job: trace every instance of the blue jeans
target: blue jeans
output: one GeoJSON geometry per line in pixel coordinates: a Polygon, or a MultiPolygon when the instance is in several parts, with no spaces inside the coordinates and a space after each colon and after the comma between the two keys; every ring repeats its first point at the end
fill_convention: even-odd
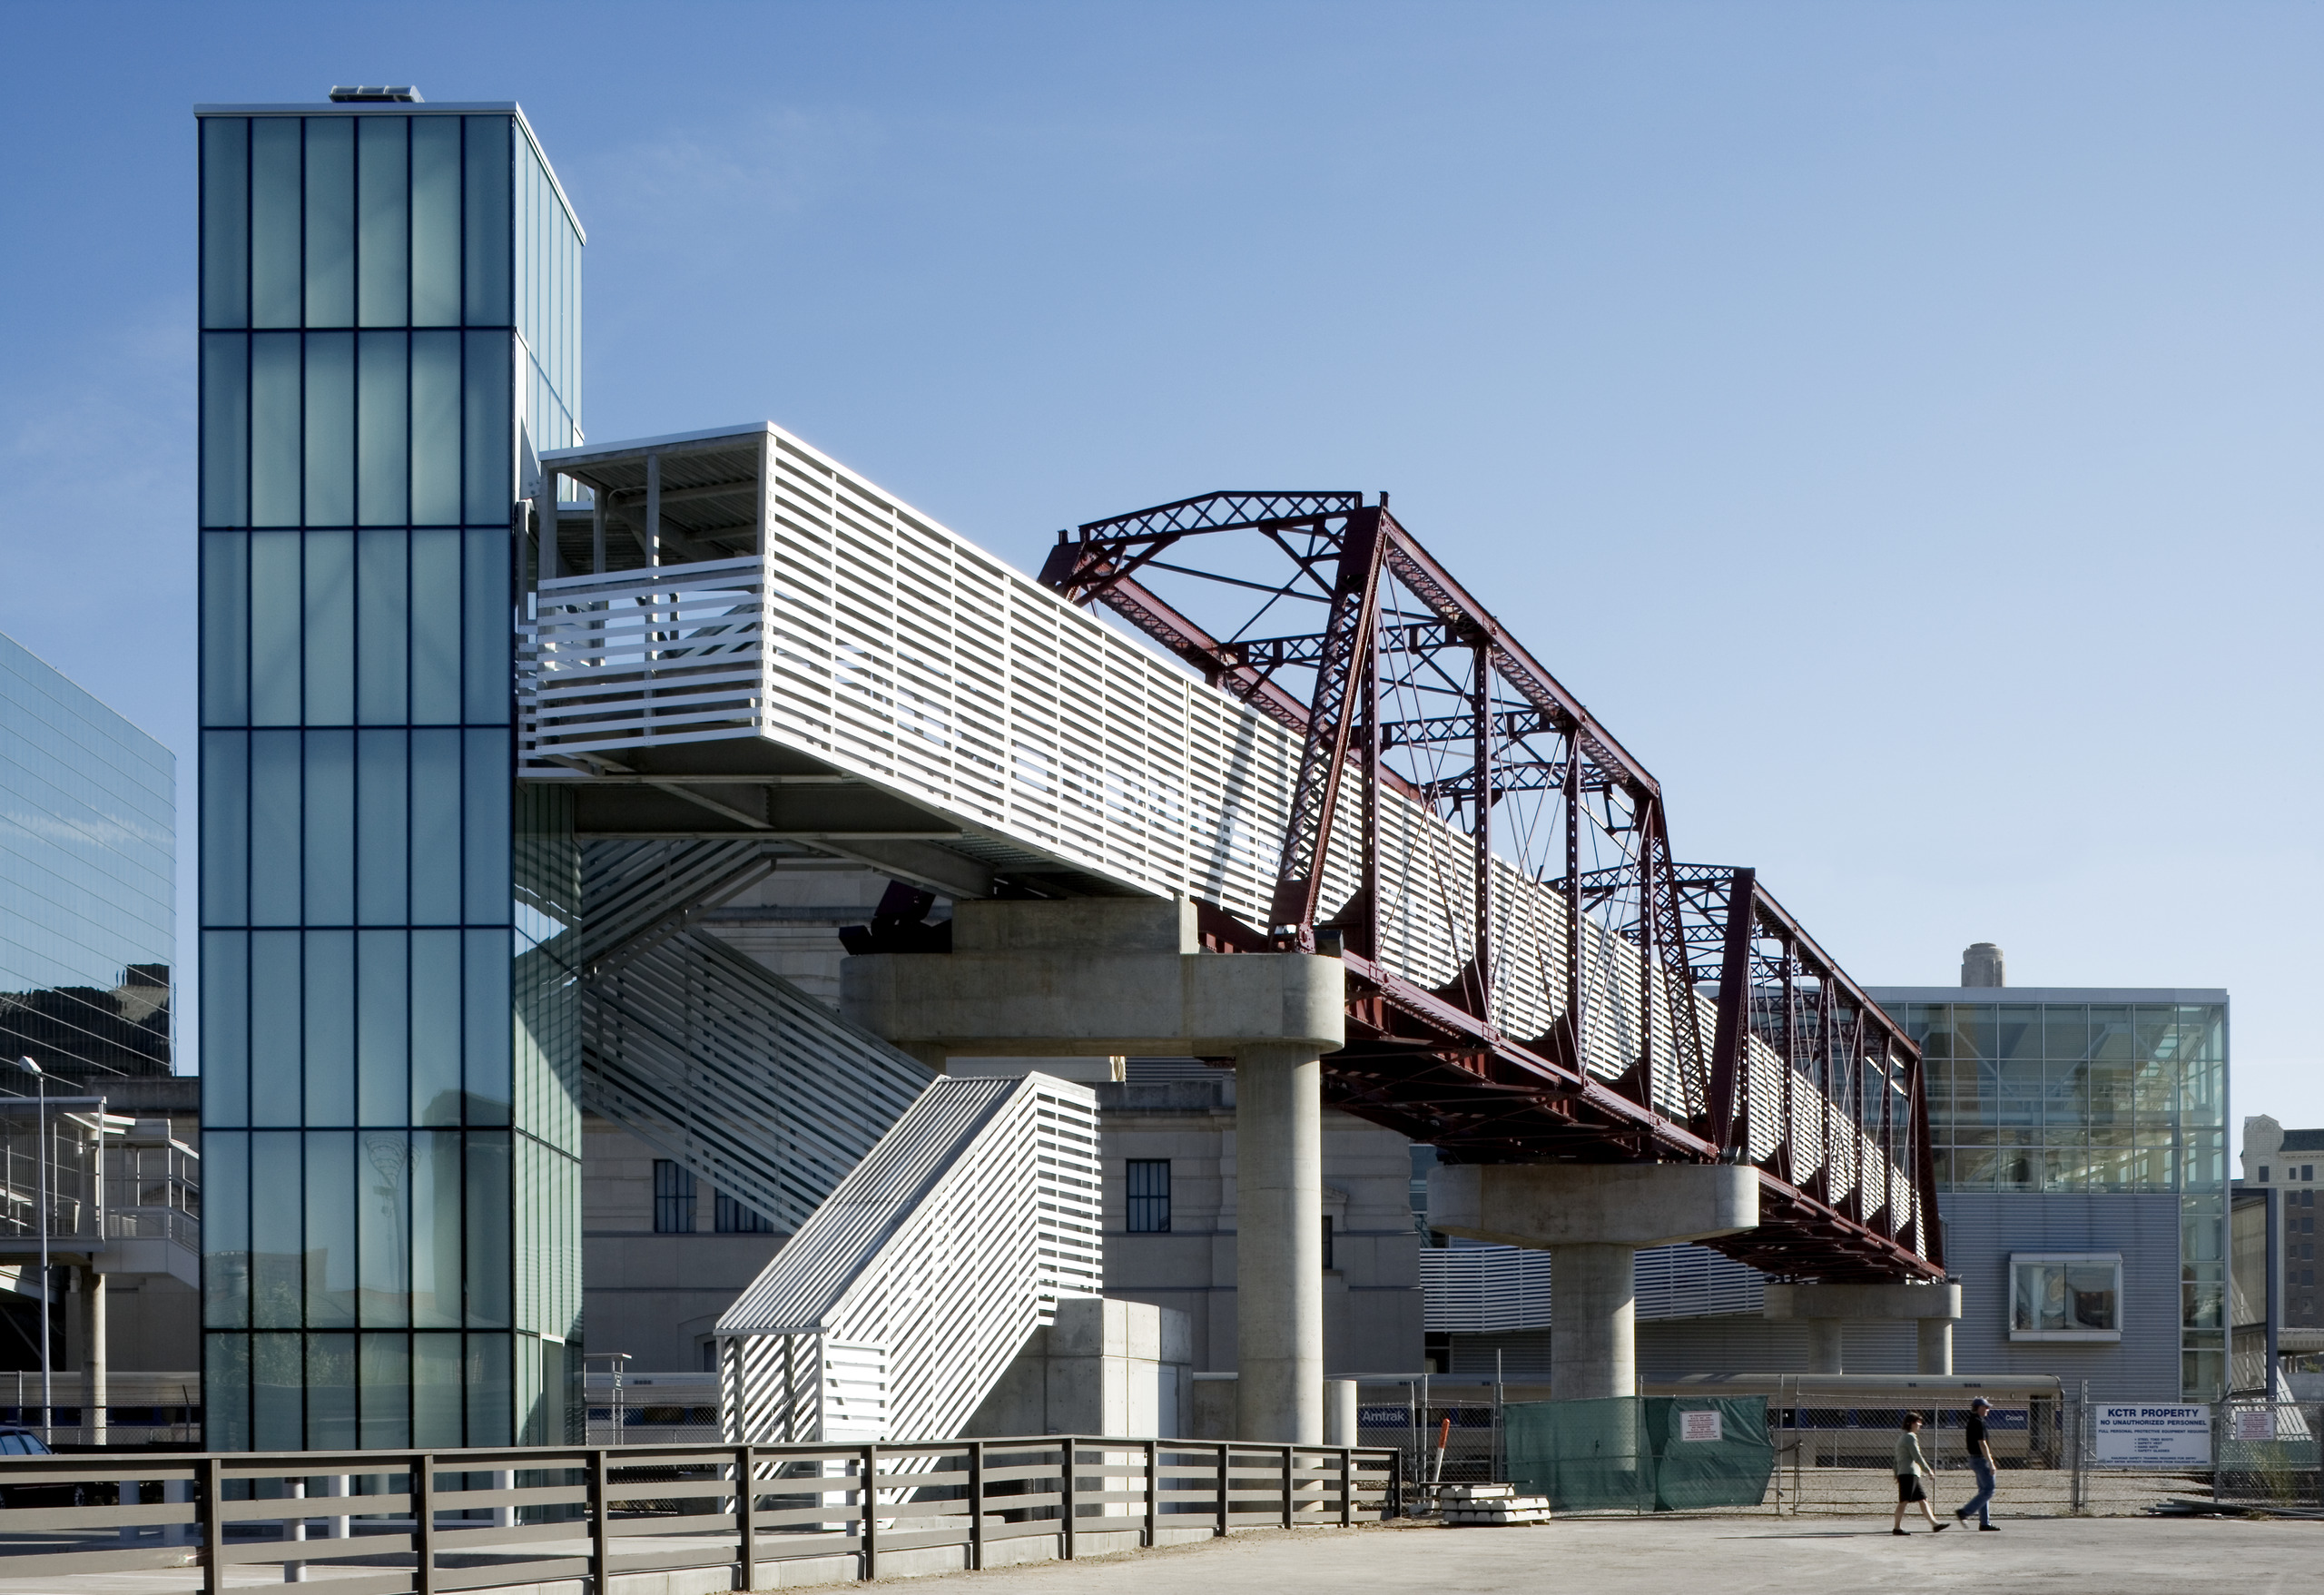
{"type": "Polygon", "coordinates": [[[1981,1458],[1971,1458],[1970,1464],[1978,1486],[1977,1493],[1955,1512],[1956,1519],[1965,1522],[1972,1512],[1976,1514],[1982,1527],[1990,1523],[1989,1508],[1995,1488],[1995,1474],[1992,1464],[1981,1458]]]}

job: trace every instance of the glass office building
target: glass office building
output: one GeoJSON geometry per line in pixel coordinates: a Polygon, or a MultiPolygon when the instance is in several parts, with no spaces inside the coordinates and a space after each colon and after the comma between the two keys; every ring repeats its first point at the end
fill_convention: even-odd
{"type": "MultiPolygon", "coordinates": [[[[83,1084],[99,1092],[112,1078],[171,1073],[171,970],[174,940],[174,755],[14,640],[0,635],[0,1060],[29,1056],[71,1090],[83,1084]]],[[[12,1068],[1,1090],[28,1093],[34,1088],[29,1074],[12,1068]]]]}
{"type": "Polygon", "coordinates": [[[521,500],[538,450],[577,443],[579,226],[517,107],[387,103],[200,107],[202,1058],[205,1182],[205,1403],[213,1448],[420,1447],[563,1442],[576,1433],[579,1352],[579,1117],[573,983],[554,953],[578,879],[567,812],[512,785],[514,593],[531,536],[521,500]]]}
{"type": "Polygon", "coordinates": [[[1925,1052],[1930,1121],[1949,1266],[1965,1282],[1965,1323],[1956,1331],[1956,1364],[1977,1372],[2011,1366],[2093,1379],[2123,1397],[2159,1399],[2174,1382],[2184,1400],[2219,1399],[2226,1382],[2228,999],[2221,990],[2047,989],[2005,988],[1875,988],[1870,994],[1902,1022],[1925,1052]],[[1958,1348],[1987,1343],[1985,1360],[1958,1348]]]}

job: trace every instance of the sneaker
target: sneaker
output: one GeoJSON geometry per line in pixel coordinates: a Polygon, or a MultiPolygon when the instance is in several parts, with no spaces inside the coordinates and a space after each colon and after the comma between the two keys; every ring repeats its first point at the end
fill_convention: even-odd
{"type": "Polygon", "coordinates": [[[1942,1523],[1937,1523],[1932,1527],[1932,1533],[1941,1533],[1946,1528],[1953,1525],[1942,1523]]]}
{"type": "Polygon", "coordinates": [[[1987,1523],[1980,1526],[1980,1531],[1988,1532],[1995,1532],[2000,1531],[1997,1525],[1987,1523]]]}
{"type": "Polygon", "coordinates": [[[1900,1537],[1905,1537],[1906,1531],[1899,1528],[1892,1530],[1892,1534],[1900,1537]]]}

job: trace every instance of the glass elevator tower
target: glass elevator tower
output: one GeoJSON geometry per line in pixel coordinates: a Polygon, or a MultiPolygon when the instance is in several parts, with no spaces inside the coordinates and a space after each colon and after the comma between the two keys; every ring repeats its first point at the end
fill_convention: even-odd
{"type": "Polygon", "coordinates": [[[204,1140],[204,1401],[214,1449],[554,1443],[579,1438],[580,1264],[579,1067],[575,986],[556,953],[576,907],[578,871],[566,800],[514,787],[512,655],[537,451],[578,443],[579,225],[517,106],[388,102],[197,108],[201,193],[202,1058],[204,1140]]]}

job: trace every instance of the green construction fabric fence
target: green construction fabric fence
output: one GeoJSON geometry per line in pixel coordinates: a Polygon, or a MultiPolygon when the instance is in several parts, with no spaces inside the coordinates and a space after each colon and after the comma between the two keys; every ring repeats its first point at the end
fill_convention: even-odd
{"type": "Polygon", "coordinates": [[[1775,1456],[1763,1398],[1693,1399],[1656,1397],[1512,1403],[1503,1413],[1507,1480],[1549,1498],[1556,1511],[1673,1511],[1759,1504],[1765,1496],[1775,1456]]]}

